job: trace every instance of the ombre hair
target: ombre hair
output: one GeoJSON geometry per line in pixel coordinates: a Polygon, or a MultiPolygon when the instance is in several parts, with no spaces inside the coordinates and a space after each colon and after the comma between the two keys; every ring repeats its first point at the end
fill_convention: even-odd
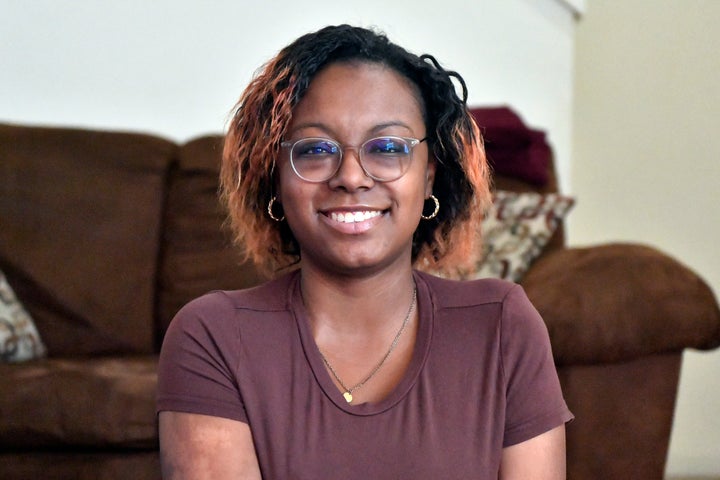
{"type": "MultiPolygon", "coordinates": [[[[467,108],[467,89],[461,75],[444,69],[431,55],[416,56],[390,41],[382,33],[347,25],[327,27],[299,38],[282,50],[259,71],[243,93],[233,112],[225,140],[221,173],[221,195],[229,213],[228,219],[236,241],[243,249],[246,256],[254,260],[262,270],[269,274],[298,265],[301,250],[287,223],[274,221],[268,214],[268,206],[273,194],[275,167],[294,108],[303,96],[315,75],[329,64],[341,62],[362,62],[380,64],[395,71],[409,80],[419,93],[430,150],[437,163],[433,191],[441,204],[436,218],[421,221],[413,236],[412,259],[416,268],[452,276],[461,275],[473,266],[480,252],[481,239],[479,227],[485,211],[491,202],[488,166],[480,133],[467,108]],[[453,78],[463,91],[459,98],[453,78]]],[[[426,205],[426,212],[432,211],[432,205],[426,205]]]]}

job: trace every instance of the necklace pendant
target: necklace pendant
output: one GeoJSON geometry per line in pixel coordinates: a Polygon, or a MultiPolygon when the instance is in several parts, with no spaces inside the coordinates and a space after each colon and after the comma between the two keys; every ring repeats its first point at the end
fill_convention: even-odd
{"type": "Polygon", "coordinates": [[[353,399],[353,398],[352,394],[348,391],[347,391],[343,393],[343,396],[347,402],[347,403],[351,403],[353,399]]]}

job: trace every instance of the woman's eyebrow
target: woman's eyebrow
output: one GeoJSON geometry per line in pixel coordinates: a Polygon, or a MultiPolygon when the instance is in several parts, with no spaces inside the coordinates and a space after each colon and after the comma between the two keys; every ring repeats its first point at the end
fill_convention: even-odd
{"type": "MultiPolygon", "coordinates": [[[[306,122],[294,126],[287,132],[287,136],[291,137],[299,131],[307,129],[316,129],[321,130],[332,138],[337,138],[337,135],[331,127],[321,122],[306,122]]],[[[391,120],[375,125],[367,131],[367,135],[370,136],[375,135],[388,128],[397,127],[403,128],[409,132],[412,132],[412,128],[405,122],[398,120],[391,120]]]]}
{"type": "Polygon", "coordinates": [[[306,122],[308,123],[303,123],[293,126],[293,128],[288,130],[287,133],[288,136],[292,136],[294,134],[298,131],[306,129],[315,128],[323,131],[329,133],[327,134],[333,135],[334,133],[332,129],[326,125],[320,122],[306,122]]]}
{"type": "Polygon", "coordinates": [[[398,120],[396,121],[391,121],[376,125],[371,130],[373,133],[381,131],[387,128],[394,127],[401,127],[409,131],[413,131],[410,126],[404,122],[398,120]]]}

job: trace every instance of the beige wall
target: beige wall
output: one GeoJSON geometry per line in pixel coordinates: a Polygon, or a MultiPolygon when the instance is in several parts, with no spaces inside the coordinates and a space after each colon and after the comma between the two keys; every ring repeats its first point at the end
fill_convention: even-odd
{"type": "MultiPolygon", "coordinates": [[[[720,49],[720,0],[591,0],[576,30],[574,121],[571,175],[572,191],[580,199],[570,221],[569,240],[574,245],[616,240],[652,243],[697,270],[720,294],[720,49]]],[[[720,351],[709,353],[686,352],[668,464],[669,475],[688,474],[720,475],[720,351]]]]}

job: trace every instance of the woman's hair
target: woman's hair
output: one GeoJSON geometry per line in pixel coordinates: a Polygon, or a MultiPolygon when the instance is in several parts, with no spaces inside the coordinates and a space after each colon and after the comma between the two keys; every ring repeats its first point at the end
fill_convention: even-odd
{"type": "MultiPolygon", "coordinates": [[[[437,164],[433,192],[440,202],[440,210],[435,218],[421,221],[413,236],[412,259],[417,268],[455,276],[471,267],[480,253],[480,224],[486,207],[490,204],[489,171],[479,130],[467,109],[467,89],[459,73],[444,70],[431,55],[417,56],[389,41],[385,35],[363,28],[341,25],[327,27],[299,38],[282,50],[258,72],[241,97],[234,110],[225,140],[221,173],[221,193],[229,212],[229,221],[236,242],[244,248],[244,253],[268,273],[294,265],[299,261],[299,246],[286,221],[278,222],[269,217],[268,206],[273,194],[275,166],[294,108],[306,92],[314,76],[329,64],[340,62],[367,62],[380,64],[397,72],[417,87],[422,105],[429,146],[437,164]],[[453,77],[462,89],[462,98],[458,97],[453,77]]],[[[283,215],[276,204],[274,216],[283,215]]],[[[425,212],[432,212],[432,205],[426,203],[425,212]]]]}

